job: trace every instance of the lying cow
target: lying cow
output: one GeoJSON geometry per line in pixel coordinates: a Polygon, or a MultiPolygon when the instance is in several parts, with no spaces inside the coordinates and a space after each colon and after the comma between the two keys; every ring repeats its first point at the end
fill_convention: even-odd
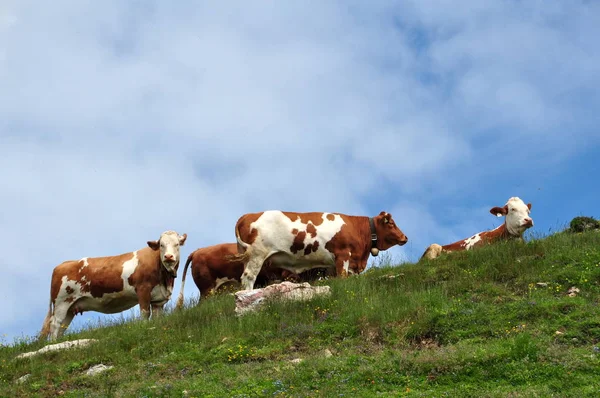
{"type": "Polygon", "coordinates": [[[395,245],[403,245],[409,240],[397,226],[389,213],[383,212],[372,218],[361,216],[349,216],[344,214],[315,212],[309,213],[299,213],[275,211],[266,211],[258,213],[245,214],[237,221],[235,229],[239,253],[236,259],[242,260],[245,266],[241,279],[242,289],[253,289],[255,281],[264,263],[268,260],[272,266],[282,268],[297,274],[310,269],[326,267],[335,269],[335,275],[346,276],[351,272],[360,273],[366,268],[369,253],[376,255],[381,250],[386,250],[395,245]]]}
{"type": "Polygon", "coordinates": [[[40,338],[47,338],[49,334],[51,340],[59,338],[70,324],[74,316],[85,311],[93,311],[109,314],[125,311],[139,304],[142,318],[149,319],[151,306],[153,318],[160,314],[166,302],[170,299],[179,264],[180,248],[187,238],[187,234],[179,235],[172,230],[161,233],[159,241],[147,241],[148,247],[121,255],[66,261],[54,268],[52,276],[49,309],[40,334],[40,338]]]}
{"type": "Polygon", "coordinates": [[[505,216],[505,222],[498,227],[490,231],[480,232],[466,239],[442,246],[434,243],[427,248],[421,258],[434,259],[443,253],[466,250],[492,243],[498,241],[513,238],[517,238],[521,239],[524,232],[529,228],[533,227],[533,219],[529,216],[531,208],[531,203],[526,205],[519,197],[511,197],[504,207],[494,207],[490,209],[490,213],[499,217],[505,216]]]}
{"type": "MultiPolygon", "coordinates": [[[[229,283],[239,283],[244,269],[243,261],[234,259],[238,252],[237,243],[225,243],[197,249],[189,255],[184,267],[181,288],[176,307],[178,309],[183,306],[184,298],[184,289],[188,266],[192,263],[191,272],[195,283],[199,290],[201,298],[207,297],[210,294],[215,292],[223,285],[229,283]]],[[[282,281],[287,279],[297,282],[301,279],[299,276],[289,271],[278,268],[272,268],[267,265],[261,269],[258,278],[259,284],[266,284],[269,282],[278,280],[282,281]]]]}

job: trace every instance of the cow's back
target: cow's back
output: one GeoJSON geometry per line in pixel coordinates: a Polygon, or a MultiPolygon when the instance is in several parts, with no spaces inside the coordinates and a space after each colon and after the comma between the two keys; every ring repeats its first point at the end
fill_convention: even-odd
{"type": "Polygon", "coordinates": [[[295,257],[310,256],[315,258],[320,256],[327,255],[326,245],[340,232],[346,223],[340,214],[316,212],[302,213],[274,211],[266,211],[262,213],[247,214],[238,219],[237,230],[242,241],[248,245],[252,245],[254,250],[259,250],[270,253],[284,253],[295,257]]]}
{"type": "Polygon", "coordinates": [[[230,256],[235,256],[237,253],[237,244],[233,243],[226,243],[198,249],[192,255],[192,275],[197,285],[201,279],[224,278],[235,278],[239,279],[239,277],[243,271],[244,263],[240,260],[230,259],[230,256]]]}
{"type": "MultiPolygon", "coordinates": [[[[86,296],[93,298],[100,298],[109,293],[119,293],[125,290],[132,290],[137,281],[147,278],[146,273],[141,271],[152,267],[150,261],[140,262],[139,253],[143,253],[146,249],[114,256],[83,258],[79,260],[71,260],[62,263],[53,270],[51,298],[55,299],[61,294],[71,297],[86,296]]],[[[146,259],[152,258],[152,254],[144,252],[146,259]]]]}

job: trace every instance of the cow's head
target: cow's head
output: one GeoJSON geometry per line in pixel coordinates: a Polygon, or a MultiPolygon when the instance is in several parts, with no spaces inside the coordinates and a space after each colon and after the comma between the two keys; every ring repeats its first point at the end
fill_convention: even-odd
{"type": "Polygon", "coordinates": [[[377,216],[373,217],[377,238],[377,250],[386,250],[395,245],[399,245],[401,246],[407,243],[408,239],[402,231],[398,227],[393,219],[391,214],[383,211],[377,216]]]}
{"type": "Polygon", "coordinates": [[[180,254],[180,246],[183,246],[188,234],[184,233],[181,237],[176,231],[165,231],[160,236],[159,241],[147,241],[148,246],[154,250],[160,250],[160,257],[161,263],[170,274],[174,277],[176,277],[179,264],[180,254]]]}
{"type": "Polygon", "coordinates": [[[519,197],[511,197],[503,207],[493,207],[489,212],[499,217],[506,216],[505,223],[507,230],[511,235],[518,236],[522,235],[527,229],[534,226],[533,219],[529,216],[531,208],[531,203],[525,204],[519,197]]]}

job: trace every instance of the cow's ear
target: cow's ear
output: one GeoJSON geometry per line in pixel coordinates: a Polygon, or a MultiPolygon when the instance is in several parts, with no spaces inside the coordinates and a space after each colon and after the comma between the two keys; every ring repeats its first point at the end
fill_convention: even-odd
{"type": "Polygon", "coordinates": [[[492,207],[494,208],[490,209],[490,213],[498,217],[500,217],[505,216],[508,212],[508,206],[505,205],[504,207],[492,207]]]}
{"type": "Polygon", "coordinates": [[[530,211],[532,206],[531,204],[532,203],[528,203],[527,206],[530,211]]]}
{"type": "Polygon", "coordinates": [[[157,240],[153,241],[148,241],[147,243],[150,248],[154,250],[158,250],[160,246],[159,241],[155,241],[157,240]]]}
{"type": "Polygon", "coordinates": [[[187,234],[185,232],[183,235],[179,236],[179,243],[182,247],[183,246],[187,238],[187,234]]]}
{"type": "Polygon", "coordinates": [[[380,211],[379,217],[380,217],[378,222],[382,224],[386,224],[388,223],[391,216],[390,217],[389,213],[382,211],[381,213],[380,211]]]}

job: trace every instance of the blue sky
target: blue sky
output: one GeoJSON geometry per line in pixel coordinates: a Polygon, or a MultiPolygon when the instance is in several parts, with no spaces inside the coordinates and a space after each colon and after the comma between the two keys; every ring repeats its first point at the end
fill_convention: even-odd
{"type": "MultiPolygon", "coordinates": [[[[57,1],[50,3],[11,0],[0,5],[0,207],[0,236],[6,250],[0,261],[4,274],[0,281],[0,337],[4,343],[37,333],[47,310],[52,269],[64,260],[116,254],[138,249],[167,229],[189,234],[182,258],[196,248],[234,240],[233,227],[240,214],[262,210],[327,211],[369,216],[389,211],[409,238],[408,245],[390,251],[397,260],[415,261],[431,242],[446,244],[502,222],[487,212],[515,195],[533,204],[534,234],[561,228],[577,215],[598,216],[600,128],[600,4],[586,1],[471,1],[457,7],[454,1],[370,1],[259,2],[248,6],[186,2],[57,1]]],[[[94,313],[76,317],[74,328],[99,317],[94,313]]],[[[198,295],[194,285],[188,285],[186,297],[198,295]]]]}

